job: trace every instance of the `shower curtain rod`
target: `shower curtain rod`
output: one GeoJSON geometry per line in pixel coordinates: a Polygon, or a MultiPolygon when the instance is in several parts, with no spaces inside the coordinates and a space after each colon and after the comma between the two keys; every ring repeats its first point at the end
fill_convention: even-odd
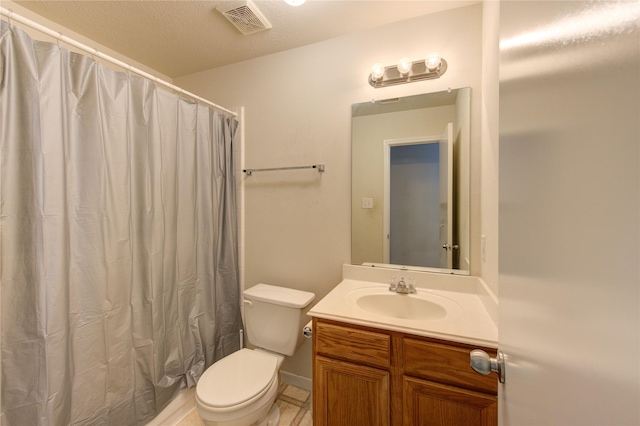
{"type": "Polygon", "coordinates": [[[210,106],[232,117],[236,117],[237,113],[207,100],[159,78],[106,54],[68,37],[47,27],[13,12],[12,10],[0,7],[0,15],[7,17],[10,26],[14,20],[15,21],[32,28],[59,41],[63,42],[86,52],[118,66],[128,71],[139,75],[153,81],[174,91],[210,106]]]}

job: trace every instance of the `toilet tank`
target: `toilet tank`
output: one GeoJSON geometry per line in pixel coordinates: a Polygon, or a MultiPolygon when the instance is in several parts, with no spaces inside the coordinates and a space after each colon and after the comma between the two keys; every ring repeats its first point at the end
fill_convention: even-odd
{"type": "Polygon", "coordinates": [[[314,293],[265,284],[258,284],[242,292],[244,297],[246,336],[251,344],[267,350],[289,356],[293,355],[303,342],[302,329],[308,320],[303,311],[315,297],[314,293]]]}

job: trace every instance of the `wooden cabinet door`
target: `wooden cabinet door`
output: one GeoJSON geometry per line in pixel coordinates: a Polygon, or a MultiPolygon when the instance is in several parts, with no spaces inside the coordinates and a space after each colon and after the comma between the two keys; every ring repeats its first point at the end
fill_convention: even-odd
{"type": "Polygon", "coordinates": [[[390,422],[390,407],[389,372],[384,370],[316,356],[315,363],[314,407],[313,412],[315,426],[388,426],[390,422]]]}
{"type": "Polygon", "coordinates": [[[476,426],[497,426],[497,397],[485,394],[405,376],[403,382],[403,398],[404,402],[403,419],[404,426],[449,426],[453,425],[476,426]]]}

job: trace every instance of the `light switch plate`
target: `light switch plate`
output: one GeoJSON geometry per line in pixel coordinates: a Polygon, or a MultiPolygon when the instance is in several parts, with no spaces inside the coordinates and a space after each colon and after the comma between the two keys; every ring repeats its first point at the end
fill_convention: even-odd
{"type": "Polygon", "coordinates": [[[362,208],[365,209],[372,209],[373,207],[373,198],[362,198],[362,208]]]}

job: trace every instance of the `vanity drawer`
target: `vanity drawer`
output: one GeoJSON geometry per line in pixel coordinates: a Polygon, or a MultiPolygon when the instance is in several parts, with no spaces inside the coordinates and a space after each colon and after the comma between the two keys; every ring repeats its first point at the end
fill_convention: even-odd
{"type": "Polygon", "coordinates": [[[387,334],[341,326],[317,321],[314,325],[313,334],[315,341],[315,349],[317,353],[333,357],[361,363],[379,367],[388,368],[390,364],[390,357],[391,337],[387,334]]]}
{"type": "MultiPolygon", "coordinates": [[[[498,379],[495,374],[484,376],[475,372],[470,366],[470,354],[471,348],[465,348],[408,338],[403,338],[404,358],[404,374],[413,376],[441,383],[453,385],[468,389],[497,395],[498,379]]],[[[496,350],[481,347],[492,357],[496,357],[496,350]]]]}

